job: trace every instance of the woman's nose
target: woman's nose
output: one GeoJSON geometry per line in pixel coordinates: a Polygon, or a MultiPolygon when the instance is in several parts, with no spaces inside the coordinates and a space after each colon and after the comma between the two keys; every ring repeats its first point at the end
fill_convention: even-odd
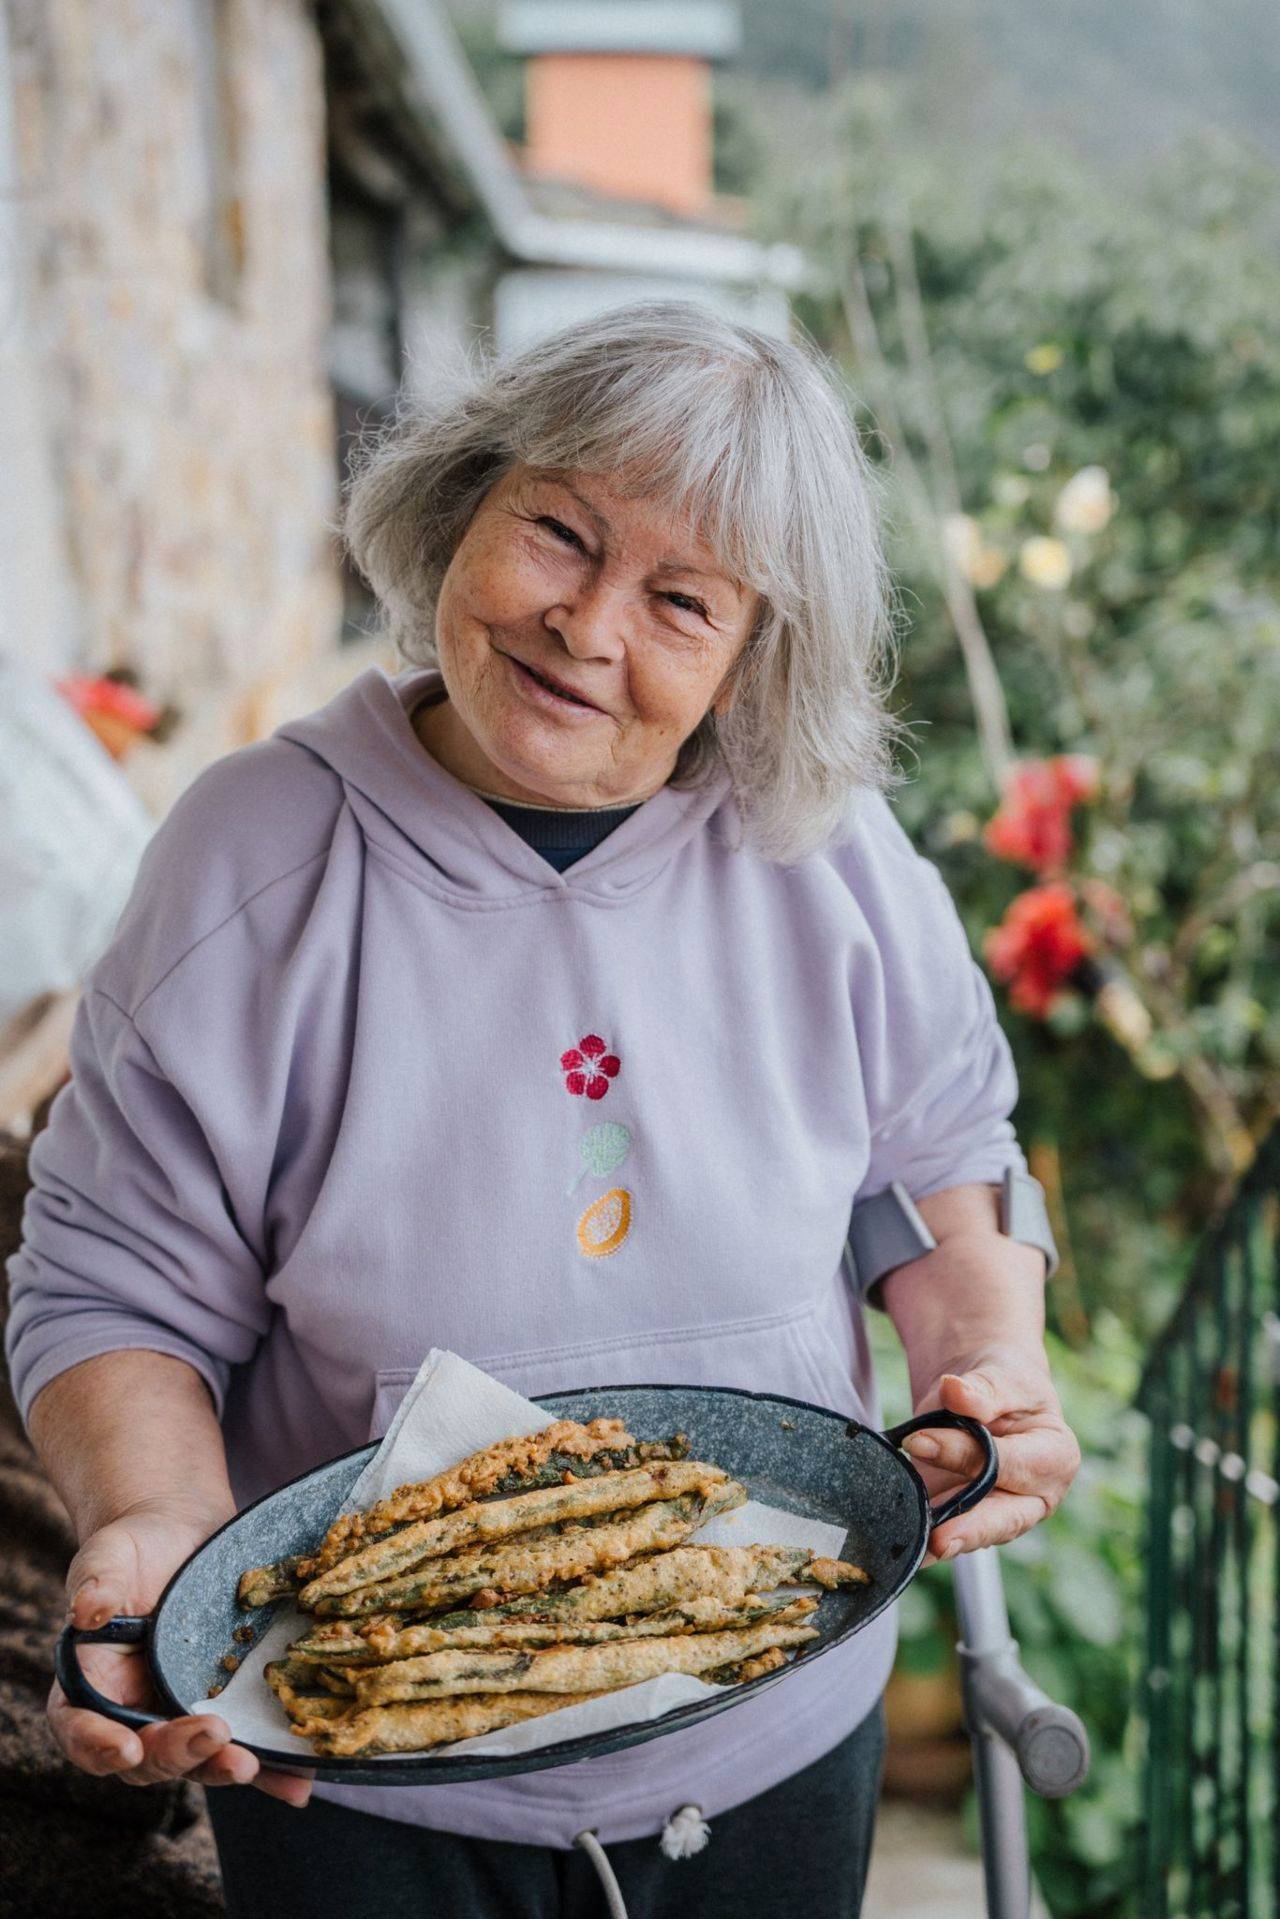
{"type": "Polygon", "coordinates": [[[601,582],[584,582],[574,592],[571,600],[549,610],[543,618],[547,627],[558,633],[571,655],[580,659],[617,660],[625,654],[627,623],[625,592],[601,582]]]}

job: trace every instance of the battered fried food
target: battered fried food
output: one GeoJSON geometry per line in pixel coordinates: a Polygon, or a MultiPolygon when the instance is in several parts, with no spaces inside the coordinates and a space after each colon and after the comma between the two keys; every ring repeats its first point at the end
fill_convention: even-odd
{"type": "Polygon", "coordinates": [[[343,1515],[333,1522],[312,1559],[300,1569],[304,1578],[313,1578],[351,1552],[359,1542],[389,1531],[404,1522],[431,1517],[486,1494],[509,1489],[503,1482],[513,1477],[526,1486],[529,1475],[563,1454],[566,1469],[611,1449],[635,1448],[638,1444],[620,1419],[600,1418],[585,1425],[573,1420],[556,1420],[539,1433],[508,1438],[473,1454],[446,1471],[425,1481],[406,1483],[362,1512],[343,1515]]]}
{"type": "Polygon", "coordinates": [[[270,1662],[264,1669],[265,1680],[295,1726],[339,1719],[351,1713],[351,1698],[341,1698],[317,1685],[310,1669],[299,1665],[289,1658],[270,1662]]]}
{"type": "Polygon", "coordinates": [[[352,1673],[359,1707],[475,1692],[522,1691],[575,1693],[624,1687],[670,1672],[695,1675],[760,1653],[772,1647],[798,1647],[818,1637],[817,1628],[803,1623],[787,1624],[765,1621],[748,1628],[592,1646],[559,1646],[544,1650],[444,1651],[352,1673]]]}
{"type": "Polygon", "coordinates": [[[744,1683],[784,1666],[787,1662],[787,1654],[779,1647],[774,1647],[752,1658],[714,1670],[702,1675],[704,1679],[717,1683],[730,1685],[744,1683]]]}
{"type": "Polygon", "coordinates": [[[289,1595],[298,1589],[302,1556],[294,1555],[273,1564],[248,1569],[240,1578],[237,1595],[239,1604],[246,1609],[252,1609],[266,1604],[275,1599],[289,1595]]]}
{"type": "Polygon", "coordinates": [[[292,1592],[312,1617],[304,1633],[264,1673],[295,1731],[325,1757],[425,1751],[675,1672],[734,1687],[776,1672],[818,1637],[818,1596],[797,1586],[841,1587],[868,1582],[855,1564],[784,1546],[723,1547],[688,1543],[707,1519],[746,1503],[747,1489],[711,1461],[688,1459],[686,1437],[637,1442],[619,1420],[601,1418],[582,1426],[571,1420],[486,1448],[431,1479],[399,1488],[387,1500],[334,1522],[314,1552],[248,1570],[239,1581],[240,1603],[252,1607],[292,1592]]]}
{"type": "Polygon", "coordinates": [[[318,1754],[339,1757],[424,1750],[549,1713],[600,1695],[590,1693],[573,1700],[560,1693],[545,1694],[509,1692],[497,1695],[478,1695],[361,1710],[337,1720],[318,1719],[311,1725],[301,1721],[293,1729],[302,1736],[311,1738],[318,1754]]]}
{"type": "Polygon", "coordinates": [[[658,1552],[681,1543],[709,1518],[746,1502],[746,1489],[728,1479],[705,1494],[689,1493],[674,1499],[654,1501],[617,1521],[606,1515],[523,1536],[511,1543],[473,1549],[427,1563],[416,1572],[318,1601],[314,1610],[320,1615],[349,1617],[384,1610],[418,1612],[438,1610],[489,1588],[507,1594],[534,1593],[556,1580],[575,1580],[590,1572],[609,1570],[637,1556],[658,1552]]]}
{"type": "Polygon", "coordinates": [[[421,1625],[409,1625],[383,1636],[376,1645],[358,1637],[339,1642],[317,1641],[308,1637],[293,1643],[290,1655],[319,1664],[370,1665],[451,1648],[529,1647],[601,1643],[631,1638],[720,1629],[753,1623],[761,1618],[799,1619],[817,1609],[817,1599],[788,1593],[750,1594],[741,1602],[727,1603],[716,1598],[694,1598],[674,1609],[626,1620],[592,1621],[568,1616],[557,1622],[502,1618],[465,1609],[421,1625]]]}
{"type": "Polygon", "coordinates": [[[454,1468],[434,1480],[403,1486],[386,1499],[362,1512],[339,1516],[315,1551],[249,1570],[240,1578],[238,1601],[247,1610],[297,1592],[299,1587],[351,1554],[363,1540],[384,1537],[412,1520],[484,1497],[503,1496],[601,1473],[632,1468],[652,1461],[681,1459],[687,1451],[687,1438],[678,1432],[666,1441],[633,1442],[618,1422],[598,1421],[580,1428],[575,1421],[559,1421],[537,1438],[549,1441],[553,1448],[531,1464],[518,1464],[505,1469],[488,1459],[493,1447],[454,1468]],[[628,1443],[611,1445],[616,1429],[628,1443]]]}
{"type": "MultiPolygon", "coordinates": [[[[867,1575],[856,1565],[828,1559],[819,1560],[806,1548],[758,1546],[740,1548],[682,1544],[612,1572],[586,1575],[561,1591],[536,1591],[495,1603],[483,1612],[487,1620],[605,1620],[677,1607],[697,1597],[715,1598],[726,1604],[742,1601],[749,1594],[808,1579],[825,1586],[865,1583],[867,1575]]],[[[358,1629],[383,1658],[402,1627],[389,1621],[371,1618],[358,1629]]],[[[472,1598],[472,1608],[487,1595],[488,1588],[472,1598]]],[[[432,1620],[432,1626],[447,1626],[452,1620],[432,1620]]]]}
{"type": "Polygon", "coordinates": [[[301,1589],[301,1604],[312,1610],[318,1601],[397,1576],[423,1563],[483,1542],[508,1538],[543,1526],[610,1512],[619,1512],[690,1492],[705,1492],[728,1479],[724,1470],[703,1461],[665,1462],[544,1488],[492,1502],[473,1502],[445,1516],[414,1522],[348,1556],[301,1589]]]}
{"type": "Polygon", "coordinates": [[[828,1558],[814,1557],[811,1561],[805,1576],[827,1589],[833,1590],[844,1584],[870,1584],[870,1575],[862,1568],[849,1562],[828,1558]]]}

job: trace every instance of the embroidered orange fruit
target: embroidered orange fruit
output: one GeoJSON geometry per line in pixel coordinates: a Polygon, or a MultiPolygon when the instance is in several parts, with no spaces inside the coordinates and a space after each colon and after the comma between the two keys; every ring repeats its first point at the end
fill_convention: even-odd
{"type": "Polygon", "coordinates": [[[626,1189],[613,1188],[591,1204],[581,1216],[577,1224],[577,1238],[582,1253],[589,1257],[604,1257],[616,1251],[626,1238],[631,1222],[631,1195],[626,1189]]]}

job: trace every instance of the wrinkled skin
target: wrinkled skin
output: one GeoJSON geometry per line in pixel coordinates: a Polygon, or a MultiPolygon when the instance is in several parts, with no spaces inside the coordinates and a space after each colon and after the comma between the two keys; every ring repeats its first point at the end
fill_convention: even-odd
{"type": "Polygon", "coordinates": [[[437,760],[465,783],[516,801],[584,808],[637,803],[657,792],[673,772],[680,747],[711,708],[724,713],[732,701],[734,673],[760,608],[757,594],[726,576],[705,544],[651,498],[624,500],[599,476],[569,472],[556,477],[518,464],[489,489],[453,556],[441,589],[436,624],[438,658],[448,697],[419,713],[419,738],[437,760]],[[531,691],[514,660],[547,674],[594,704],[595,712],[551,708],[531,691]]]}

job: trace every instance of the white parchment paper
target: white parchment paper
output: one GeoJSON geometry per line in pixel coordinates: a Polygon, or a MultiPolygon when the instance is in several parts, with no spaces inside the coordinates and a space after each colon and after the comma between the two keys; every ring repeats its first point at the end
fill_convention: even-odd
{"type": "MultiPolygon", "coordinates": [[[[351,1489],[340,1510],[347,1513],[369,1505],[406,1483],[429,1478],[501,1439],[540,1431],[554,1421],[544,1410],[453,1353],[432,1348],[406,1394],[380,1446],[351,1489]]],[[[667,1674],[518,1724],[431,1749],[427,1757],[476,1752],[501,1757],[538,1749],[567,1739],[657,1717],[671,1709],[725,1689],[691,1675],[667,1674]]],[[[191,1712],[215,1712],[227,1723],[234,1741],[293,1752],[304,1765],[311,1747],[292,1733],[290,1722],[263,1677],[264,1667],[305,1631],[312,1619],[292,1606],[284,1606],[219,1695],[191,1705],[191,1712]]],[[[805,1546],[820,1556],[841,1557],[847,1535],[841,1527],[748,1500],[742,1507],[711,1519],[691,1536],[691,1542],[739,1546],[766,1544],[805,1546]]],[[[371,1756],[360,1765],[408,1756],[399,1754],[371,1756]]]]}

